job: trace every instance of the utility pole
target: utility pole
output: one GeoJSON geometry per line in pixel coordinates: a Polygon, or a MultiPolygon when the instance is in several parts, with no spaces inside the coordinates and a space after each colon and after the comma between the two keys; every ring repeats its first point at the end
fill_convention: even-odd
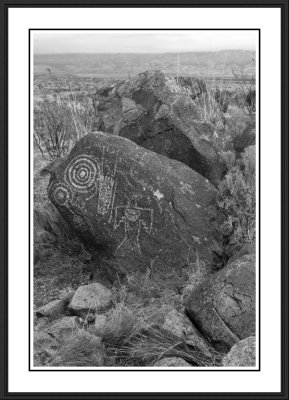
{"type": "Polygon", "coordinates": [[[178,53],[178,57],[177,60],[178,58],[177,67],[177,83],[179,83],[179,55],[178,53]]]}

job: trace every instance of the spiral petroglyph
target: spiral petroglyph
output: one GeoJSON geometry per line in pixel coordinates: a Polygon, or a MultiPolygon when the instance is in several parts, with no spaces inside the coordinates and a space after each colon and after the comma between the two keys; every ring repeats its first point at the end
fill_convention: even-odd
{"type": "Polygon", "coordinates": [[[86,193],[95,188],[95,184],[97,177],[98,171],[98,167],[96,161],[90,156],[86,155],[82,155],[73,159],[66,169],[65,174],[65,179],[66,183],[81,192],[86,193]]]}

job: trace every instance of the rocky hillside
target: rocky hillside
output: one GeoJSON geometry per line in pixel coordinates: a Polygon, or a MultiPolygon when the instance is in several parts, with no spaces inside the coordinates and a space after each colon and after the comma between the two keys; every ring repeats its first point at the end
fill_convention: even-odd
{"type": "MultiPolygon", "coordinates": [[[[35,162],[34,261],[35,308],[34,319],[34,366],[111,367],[150,366],[154,368],[228,367],[235,366],[253,367],[255,363],[255,290],[255,116],[252,110],[252,98],[244,97],[243,109],[225,102],[222,93],[211,94],[204,81],[195,78],[175,77],[158,70],[149,70],[128,80],[96,87],[93,99],[94,113],[92,131],[76,138],[72,146],[60,147],[63,154],[51,151],[51,146],[60,146],[59,137],[51,144],[43,132],[37,136],[37,144],[43,156],[54,155],[53,163],[39,162],[39,151],[35,162]]],[[[50,108],[53,99],[37,111],[50,121],[44,111],[58,112],[59,108],[50,108]]]]}

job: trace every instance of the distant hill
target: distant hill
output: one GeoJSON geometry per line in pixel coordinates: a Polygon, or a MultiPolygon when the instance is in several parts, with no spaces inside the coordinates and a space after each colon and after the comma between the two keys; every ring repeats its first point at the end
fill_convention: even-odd
{"type": "Polygon", "coordinates": [[[232,68],[238,69],[243,68],[246,74],[251,74],[255,72],[255,52],[244,50],[223,50],[225,51],[211,52],[169,53],[155,54],[126,54],[122,53],[116,54],[48,54],[34,55],[34,72],[36,75],[43,74],[47,74],[49,70],[58,74],[67,74],[80,76],[111,77],[127,78],[147,70],[156,69],[160,69],[168,73],[176,74],[178,69],[178,57],[179,59],[179,73],[182,75],[217,75],[228,76],[232,74],[232,68]]]}

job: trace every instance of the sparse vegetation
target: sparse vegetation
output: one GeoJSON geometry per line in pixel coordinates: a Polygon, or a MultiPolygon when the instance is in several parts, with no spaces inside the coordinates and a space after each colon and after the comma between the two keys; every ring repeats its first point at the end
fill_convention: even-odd
{"type": "MultiPolygon", "coordinates": [[[[191,263],[188,255],[188,283],[182,293],[176,290],[165,288],[151,278],[151,266],[148,265],[146,273],[131,273],[113,283],[112,289],[113,307],[105,313],[105,323],[97,330],[93,330],[87,318],[84,322],[66,342],[61,345],[54,358],[48,361],[49,366],[150,366],[164,357],[180,357],[192,366],[201,367],[220,366],[222,357],[213,347],[209,347],[209,351],[204,351],[183,338],[179,338],[161,327],[167,313],[172,310],[183,311],[183,301],[185,296],[203,282],[212,272],[196,253],[196,262],[191,263]],[[98,334],[102,339],[101,345],[97,340],[98,334]]],[[[70,86],[61,89],[52,72],[49,73],[54,89],[51,93],[39,85],[37,89],[40,99],[35,106],[34,119],[35,164],[34,175],[34,297],[35,306],[41,305],[80,285],[89,283],[91,278],[86,268],[92,259],[92,254],[85,248],[75,233],[53,205],[47,198],[46,190],[48,179],[38,174],[45,164],[43,160],[54,160],[67,154],[75,142],[92,129],[96,112],[95,99],[90,93],[86,96],[80,95],[70,86]]],[[[218,207],[225,219],[221,227],[224,240],[223,252],[225,265],[226,261],[246,244],[254,242],[256,234],[255,217],[256,213],[255,160],[255,146],[249,146],[241,153],[233,144],[229,149],[224,147],[222,157],[227,166],[228,172],[219,186],[218,207]]],[[[237,97],[242,100],[242,104],[234,100],[235,94],[222,86],[216,89],[216,82],[207,85],[207,92],[198,97],[195,101],[199,114],[199,120],[213,124],[218,132],[231,139],[242,138],[248,126],[243,117],[245,112],[252,120],[250,127],[254,125],[255,101],[253,97],[254,84],[251,80],[248,87],[246,74],[239,75],[235,72],[234,76],[241,88],[237,97]]]]}

